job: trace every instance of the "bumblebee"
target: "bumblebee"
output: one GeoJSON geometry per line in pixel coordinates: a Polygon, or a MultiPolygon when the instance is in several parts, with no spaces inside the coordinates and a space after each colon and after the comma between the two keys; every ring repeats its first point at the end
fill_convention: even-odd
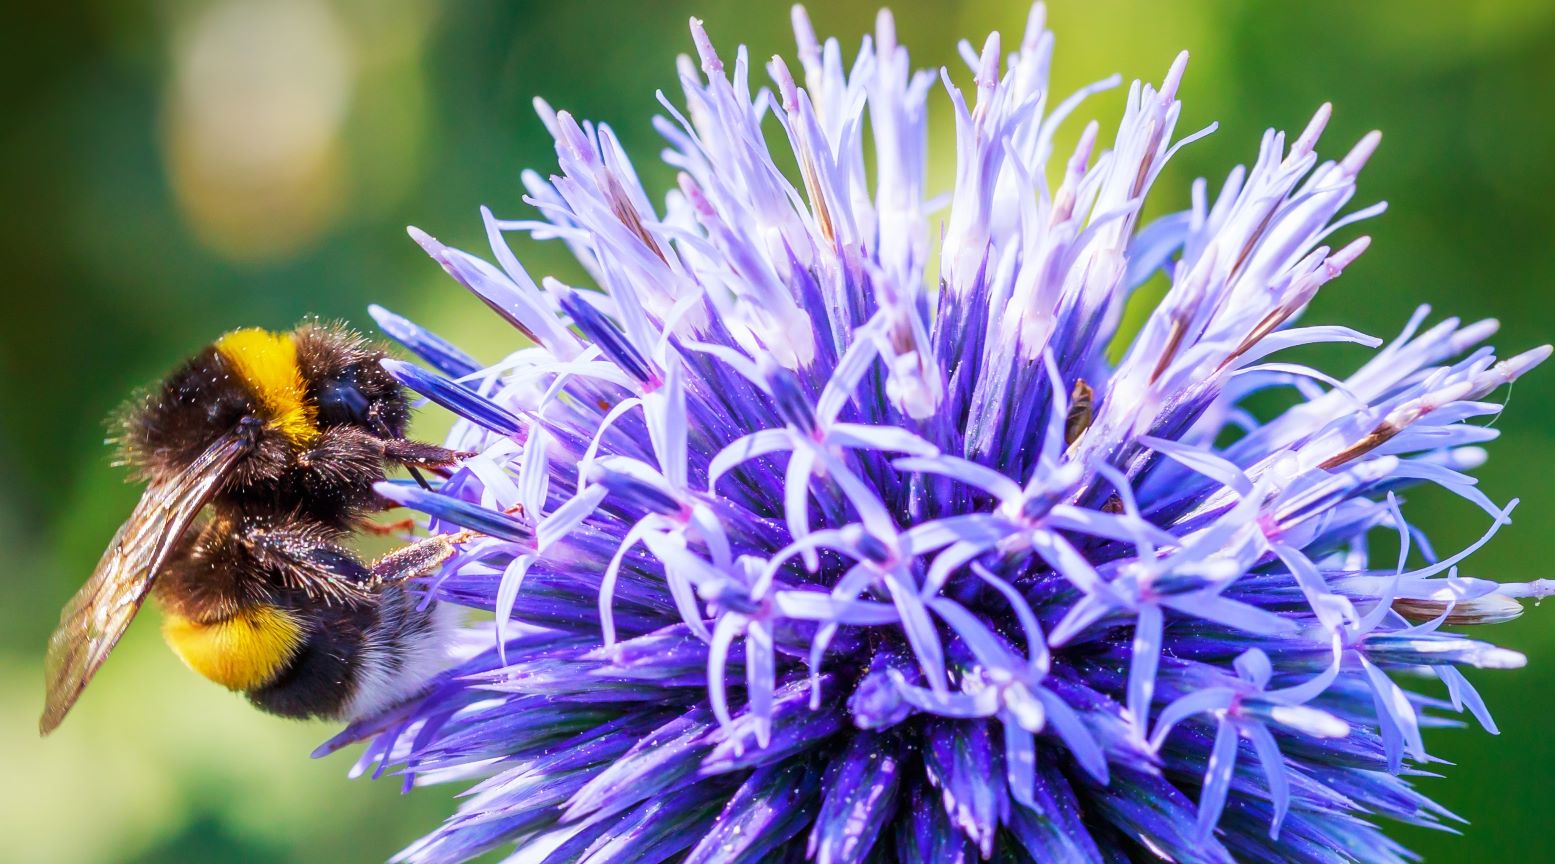
{"type": "Polygon", "coordinates": [[[438,606],[406,591],[405,580],[430,573],[454,552],[450,537],[434,537],[365,564],[342,544],[355,531],[372,525],[367,515],[391,506],[372,490],[391,465],[440,473],[455,463],[460,453],[403,438],[410,410],[404,389],[379,365],[385,352],[344,327],[307,322],[287,334],[247,328],[230,332],[188,360],[124,411],[119,436],[123,457],[147,486],[136,507],[114,537],[89,580],[65,606],[48,646],[42,735],[57,727],[118,641],[148,595],[154,594],[164,611],[164,639],[187,666],[214,682],[243,693],[260,709],[283,716],[349,719],[366,716],[414,694],[442,666],[447,616],[438,606]]]}

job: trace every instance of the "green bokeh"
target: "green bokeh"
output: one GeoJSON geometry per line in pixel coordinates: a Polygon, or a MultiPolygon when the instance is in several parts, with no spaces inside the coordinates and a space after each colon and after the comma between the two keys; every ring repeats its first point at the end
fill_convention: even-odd
{"type": "MultiPolygon", "coordinates": [[[[459,246],[484,245],[476,206],[521,214],[519,168],[549,169],[555,159],[528,102],[533,96],[614,125],[652,190],[671,183],[649,123],[654,89],[674,87],[672,56],[689,48],[685,19],[699,14],[723,47],[743,39],[756,59],[790,50],[787,4],[713,0],[637,3],[196,2],[22,6],[0,32],[0,73],[9,84],[0,142],[0,198],[9,214],[0,241],[7,281],[0,327],[0,546],[7,550],[0,637],[0,859],[32,862],[233,860],[319,862],[380,860],[429,828],[452,806],[450,790],[425,789],[401,798],[396,781],[346,780],[347,757],[306,758],[329,728],[268,719],[185,671],[160,644],[153,616],[137,625],[68,723],[46,743],[32,732],[41,697],[41,649],[61,602],[77,587],[136,494],[109,464],[101,419],[128,393],[222,330],[241,325],[284,326],[309,313],[365,321],[364,306],[377,301],[424,321],[495,359],[512,336],[430,264],[401,232],[411,222],[459,246]],[[313,208],[212,231],[210,219],[263,198],[209,196],[242,179],[225,176],[180,194],[180,87],[212,83],[188,71],[191,47],[216,14],[256,9],[333,34],[346,83],[319,168],[292,191],[313,208]]],[[[1183,91],[1185,129],[1219,120],[1220,132],[1184,150],[1156,186],[1156,210],[1183,207],[1189,181],[1251,159],[1264,127],[1298,128],[1323,100],[1336,103],[1324,153],[1338,153],[1371,127],[1384,130],[1384,145],[1362,176],[1360,203],[1386,198],[1393,209],[1363,228],[1377,240],[1365,257],[1317,300],[1307,318],[1391,335],[1421,301],[1446,314],[1501,319],[1498,344],[1515,351],[1550,340],[1555,313],[1555,6],[1544,0],[1449,3],[1060,2],[1051,11],[1058,38],[1054,85],[1061,92],[1115,71],[1156,81],[1181,47],[1195,55],[1183,91]]],[[[1469,820],[1467,837],[1403,830],[1400,837],[1435,862],[1552,860],[1548,814],[1555,805],[1555,739],[1545,729],[1555,695],[1555,642],[1549,610],[1535,609],[1494,636],[1532,658],[1526,670],[1472,675],[1502,724],[1499,738],[1474,729],[1437,731],[1427,739],[1448,780],[1422,780],[1423,789],[1469,820]]],[[[1555,370],[1544,369],[1517,387],[1481,485],[1494,500],[1525,497],[1513,524],[1475,558],[1469,571],[1516,581],[1547,577],[1555,515],[1555,370]]],[[[900,36],[919,65],[957,64],[949,34],[1018,33],[1026,12],[1023,2],[898,2],[900,36]]],[[[1471,542],[1485,522],[1469,505],[1428,491],[1409,510],[1443,549],[1471,542]]],[[[854,39],[872,25],[875,3],[836,2],[813,9],[819,29],[854,39]]],[[[292,63],[288,31],[256,27],[237,43],[292,63]]],[[[518,244],[533,272],[578,277],[554,247],[518,244]]],[[[948,155],[948,111],[940,100],[932,106],[938,157],[948,155]]],[[[1107,126],[1121,110],[1116,90],[1089,106],[1107,126]]],[[[1336,372],[1360,362],[1358,353],[1332,352],[1336,372]]],[[[949,163],[934,165],[936,188],[949,188],[949,163]]]]}

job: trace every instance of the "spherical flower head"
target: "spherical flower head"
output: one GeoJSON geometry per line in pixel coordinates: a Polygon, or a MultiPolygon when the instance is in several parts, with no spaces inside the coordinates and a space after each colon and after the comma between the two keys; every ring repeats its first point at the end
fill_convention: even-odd
{"type": "Polygon", "coordinates": [[[1383,208],[1349,206],[1375,133],[1334,161],[1317,155],[1327,106],[1296,136],[1267,132],[1252,163],[1215,188],[1196,182],[1189,209],[1142,224],[1143,199],[1176,149],[1211,131],[1179,132],[1182,55],[1157,86],[1134,82],[1117,132],[1086,126],[1073,153],[1054,153],[1055,132],[1101,82],[1065,100],[1048,92],[1051,36],[1038,6],[1017,45],[991,35],[964,72],[914,72],[886,13],[850,63],[795,10],[798,66],[775,57],[759,90],[745,50],[722,56],[697,21],[679,71],[685,96],[656,121],[679,182],[654,204],[610,128],[537,105],[557,147],[559,174],[524,178],[538,221],[484,215],[494,264],[411,232],[432,257],[529,340],[489,368],[398,316],[374,310],[384,328],[433,368],[389,362],[395,377],[461,417],[449,446],[475,454],[435,492],[397,483],[379,489],[464,541],[433,587],[440,600],[494,612],[495,624],[467,632],[463,661],[416,701],[347,729],[330,747],[368,737],[361,765],[423,782],[478,781],[448,823],[403,853],[405,861],[457,861],[515,843],[521,860],[615,862],[1233,861],[1407,861],[1379,823],[1438,825],[1452,817],[1403,779],[1429,761],[1422,731],[1466,710],[1493,733],[1488,712],[1460,669],[1521,666],[1523,657],[1442,627],[1509,620],[1540,588],[1459,575],[1458,564],[1510,518],[1465,472],[1482,462],[1490,394],[1548,356],[1548,347],[1499,361],[1481,344],[1495,324],[1427,323],[1422,308],[1389,343],[1338,325],[1295,323],[1315,293],[1367,248],[1347,227],[1383,208]],[[1463,550],[1433,550],[1406,517],[1406,489],[1441,486],[1487,517],[1483,538],[1463,550]],[[506,243],[510,232],[567,243],[593,285],[532,279],[506,243]],[[945,211],[926,183],[930,97],[955,115],[955,185],[945,211]],[[1327,341],[1379,349],[1343,379],[1281,357],[1288,348],[1327,341]],[[1166,293],[1135,333],[1120,328],[1130,295],[1158,274],[1166,293]],[[1262,417],[1246,401],[1265,388],[1290,388],[1298,404],[1262,417]],[[1445,684],[1446,699],[1407,690],[1430,676],[1445,684]]]}

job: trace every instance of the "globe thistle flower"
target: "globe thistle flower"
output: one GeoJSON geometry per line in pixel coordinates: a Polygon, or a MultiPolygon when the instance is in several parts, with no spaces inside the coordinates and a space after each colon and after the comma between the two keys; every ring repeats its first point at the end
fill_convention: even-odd
{"type": "Polygon", "coordinates": [[[483,213],[492,263],[411,231],[436,262],[518,330],[528,344],[489,368],[405,319],[374,309],[381,326],[427,364],[387,363],[397,379],[461,417],[449,445],[475,454],[436,491],[385,483],[383,496],[430,515],[433,531],[465,530],[461,550],[432,586],[437,599],[495,613],[495,625],[469,631],[465,659],[415,702],[347,729],[324,750],[367,738],[359,768],[422,782],[476,781],[454,815],[401,858],[452,862],[515,843],[523,860],[558,862],[902,861],[1406,861],[1378,824],[1387,820],[1438,827],[1455,818],[1410,784],[1432,767],[1423,734],[1465,712],[1496,730],[1462,668],[1517,668],[1523,656],[1444,628],[1509,620],[1545,588],[1461,575],[1457,566],[1510,519],[1465,473],[1484,460],[1486,397],[1550,355],[1548,346],[1499,361],[1483,343],[1496,325],[1414,315],[1388,343],[1337,324],[1295,324],[1314,294],[1365,251],[1369,239],[1329,240],[1383,206],[1348,208],[1375,132],[1335,160],[1317,156],[1328,105],[1293,139],[1274,131],[1218,188],[1195,182],[1189,209],[1142,224],[1143,200],[1175,151],[1213,129],[1180,133],[1182,55],[1157,86],[1135,82],[1110,147],[1092,121],[1071,154],[1054,152],[1055,131],[1102,82],[1061,100],[1047,89],[1052,40],[1038,5],[1013,52],[996,35],[963,51],[972,75],[914,71],[886,13],[850,63],[795,10],[798,68],[774,57],[761,90],[743,48],[728,61],[693,20],[694,56],[679,61],[684,97],[656,121],[678,186],[655,205],[611,130],[537,104],[558,151],[559,173],[523,177],[538,220],[483,213]],[[1486,515],[1483,537],[1463,550],[1435,550],[1407,519],[1404,491],[1439,485],[1486,515]],[[941,89],[955,117],[955,184],[945,203],[927,189],[927,105],[941,89]],[[567,243],[593,284],[533,279],[507,245],[512,232],[567,243]],[[1279,356],[1288,348],[1333,341],[1378,349],[1343,379],[1279,356]],[[1128,298],[1156,273],[1170,287],[1136,333],[1120,326],[1128,298]],[[1299,402],[1276,416],[1257,416],[1247,399],[1267,388],[1290,388],[1299,402]],[[1434,676],[1446,698],[1414,689],[1434,676]]]}

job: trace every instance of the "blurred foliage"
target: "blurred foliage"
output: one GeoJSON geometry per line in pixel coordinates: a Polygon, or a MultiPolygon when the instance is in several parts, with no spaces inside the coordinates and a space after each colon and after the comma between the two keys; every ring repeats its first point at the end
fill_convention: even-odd
{"type": "MultiPolygon", "coordinates": [[[[266,718],[188,672],[159,644],[154,613],[137,625],[63,730],[43,744],[32,733],[41,698],[40,652],[60,605],[83,579],[136,494],[109,464],[101,419],[126,395],[223,330],[240,325],[287,326],[306,314],[361,320],[371,301],[416,317],[494,360],[513,336],[429,263],[400,231],[410,222],[475,251],[484,245],[476,205],[520,214],[518,169],[555,163],[529,102],[533,96],[614,125],[652,190],[669,185],[649,122],[655,87],[673,92],[673,54],[689,49],[685,19],[700,15],[724,50],[743,39],[756,59],[791,50],[787,4],[707,0],[642,3],[416,3],[409,0],[154,0],[147,3],[23,4],[0,34],[0,73],[11,83],[0,141],[0,193],[9,213],[0,248],[8,273],[0,347],[0,542],[8,552],[0,623],[0,759],[11,779],[0,787],[0,830],[8,861],[379,861],[425,830],[453,805],[447,789],[399,797],[397,781],[347,781],[348,757],[306,758],[329,728],[266,718]]],[[[1363,226],[1378,242],[1307,315],[1391,336],[1420,301],[1449,314],[1502,319],[1501,346],[1514,351],[1548,340],[1555,315],[1555,112],[1555,6],[1544,0],[1492,0],[1471,4],[1102,0],[1056,0],[1055,88],[1062,93],[1114,71],[1156,81],[1181,47],[1195,54],[1183,92],[1185,131],[1218,119],[1221,131],[1183,151],[1156,186],[1155,210],[1184,207],[1189,182],[1252,158],[1264,127],[1297,129],[1323,100],[1337,105],[1324,150],[1335,155],[1373,126],[1385,132],[1383,148],[1362,176],[1362,201],[1389,199],[1390,213],[1363,226]]],[[[1473,823],[1468,837],[1403,830],[1399,836],[1434,861],[1550,860],[1547,814],[1555,804],[1555,738],[1545,729],[1555,694],[1555,643],[1548,610],[1535,610],[1493,636],[1533,658],[1527,670],[1473,676],[1502,724],[1499,739],[1475,729],[1437,731],[1429,739],[1450,780],[1422,779],[1422,788],[1473,823]]],[[[1549,576],[1544,532],[1555,526],[1555,370],[1541,370],[1518,387],[1482,483],[1494,500],[1526,496],[1513,524],[1472,561],[1472,571],[1518,581],[1549,576]]],[[[905,1],[893,6],[916,65],[960,65],[947,34],[1019,33],[1025,3],[905,1]]],[[[1483,530],[1483,515],[1448,496],[1426,493],[1409,510],[1442,549],[1457,548],[1483,530]]],[[[817,4],[817,27],[850,45],[872,26],[875,1],[817,4]]],[[[531,271],[578,278],[556,247],[519,243],[531,271]]],[[[948,110],[933,102],[936,154],[949,155],[948,110]]],[[[1107,128],[1123,101],[1116,90],[1089,104],[1107,128]]],[[[1336,350],[1320,359],[1351,369],[1361,356],[1336,350]]],[[[934,165],[934,187],[949,189],[951,164],[934,165]]]]}

